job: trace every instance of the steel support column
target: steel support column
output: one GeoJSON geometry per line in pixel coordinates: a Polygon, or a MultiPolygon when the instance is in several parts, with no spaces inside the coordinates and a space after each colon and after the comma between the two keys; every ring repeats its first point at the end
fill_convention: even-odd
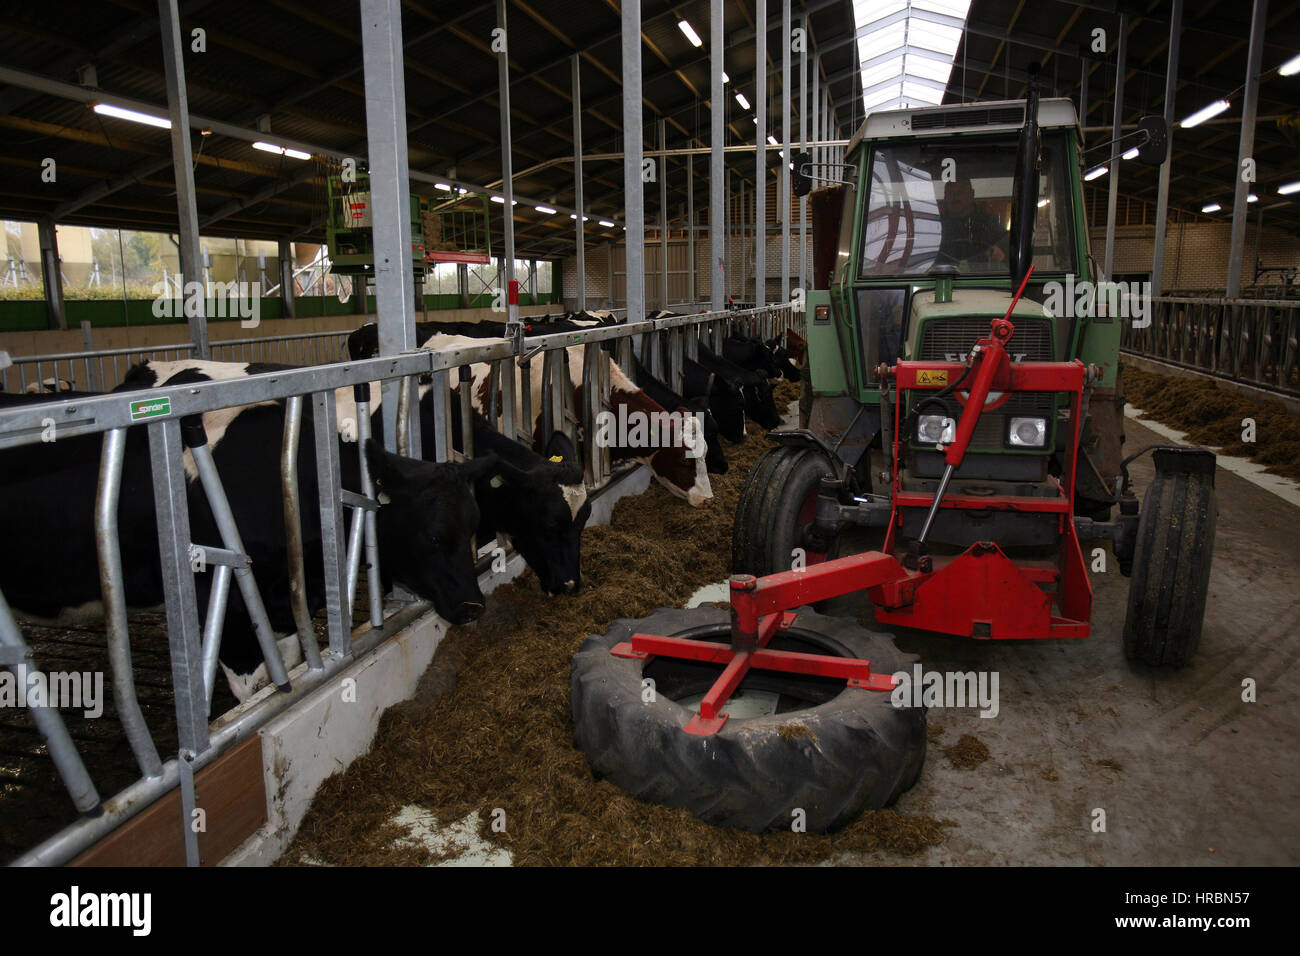
{"type": "MultiPolygon", "coordinates": [[[[184,280],[198,280],[201,275],[201,261],[188,102],[177,0],[158,0],[159,18],[169,114],[171,125],[172,164],[175,178],[178,213],[178,234],[180,249],[180,271],[184,280]]],[[[195,359],[208,359],[210,355],[207,326],[205,297],[200,308],[186,306],[185,313],[194,350],[191,354],[195,359]]]]}
{"type": "Polygon", "coordinates": [[[791,0],[782,0],[782,40],[783,46],[782,69],[782,150],[777,203],[782,230],[780,302],[785,303],[790,302],[789,289],[790,257],[790,118],[791,54],[791,0]]]}
{"type": "MultiPolygon", "coordinates": [[[[362,43],[375,267],[376,320],[381,355],[393,355],[416,347],[409,175],[402,33],[400,0],[361,0],[362,43]]],[[[399,408],[399,388],[412,388],[411,381],[383,382],[383,400],[387,409],[399,408]]],[[[421,457],[418,405],[411,401],[410,456],[421,457]]],[[[397,451],[397,415],[383,415],[384,445],[389,451],[397,451]]]]}
{"type": "MultiPolygon", "coordinates": [[[[668,242],[667,238],[668,222],[667,193],[667,156],[661,156],[656,159],[660,198],[659,202],[660,238],[660,285],[659,308],[666,311],[668,306],[668,242]]],[[[658,123],[658,141],[660,150],[666,150],[666,120],[660,119],[658,123]]]]}
{"type": "Polygon", "coordinates": [[[756,135],[755,218],[754,222],[755,254],[755,308],[762,308],[765,304],[766,185],[767,147],[767,4],[766,0],[757,0],[756,21],[758,26],[756,34],[756,66],[755,85],[756,135]]]}
{"type": "Polygon", "coordinates": [[[1253,157],[1260,69],[1264,34],[1267,28],[1267,0],[1254,0],[1246,75],[1244,87],[1242,118],[1238,157],[1234,179],[1235,187],[1226,295],[1230,298],[1240,296],[1245,237],[1249,217],[1248,194],[1253,183],[1245,180],[1243,171],[1247,162],[1253,162],[1253,157]]]}
{"type": "Polygon", "coordinates": [[[1106,281],[1110,281],[1113,274],[1113,262],[1117,216],[1118,186],[1122,148],[1119,141],[1122,134],[1124,92],[1128,30],[1128,13],[1121,13],[1119,19],[1119,29],[1113,111],[1112,140],[1110,151],[1108,206],[1103,275],[1106,281]]]}
{"type": "Polygon", "coordinates": [[[1164,98],[1164,116],[1170,140],[1169,158],[1160,166],[1151,280],[1153,297],[1162,295],[1164,249],[1168,217],[1168,198],[1173,154],[1172,143],[1175,125],[1175,105],[1183,7],[1183,0],[1173,0],[1170,27],[1168,60],[1164,98]]]}
{"type": "Polygon", "coordinates": [[[580,60],[581,54],[575,53],[570,57],[573,116],[574,175],[576,218],[575,222],[576,242],[576,277],[577,287],[576,307],[579,312],[586,310],[585,237],[583,187],[581,108],[580,60]]]}
{"type": "Polygon", "coordinates": [[[687,178],[688,259],[689,259],[687,301],[693,304],[697,304],[697,283],[695,251],[696,226],[695,219],[693,174],[694,156],[689,154],[686,158],[687,178]]]}
{"type": "MultiPolygon", "coordinates": [[[[801,152],[807,153],[808,145],[808,121],[807,110],[808,102],[807,77],[808,71],[807,67],[808,21],[806,16],[802,22],[804,38],[800,55],[800,103],[799,107],[801,152]]],[[[807,209],[807,195],[800,197],[800,287],[806,296],[808,289],[807,209]]]]}
{"type": "MultiPolygon", "coordinates": [[[[500,118],[502,162],[503,228],[505,255],[501,289],[505,294],[508,326],[519,323],[518,306],[510,301],[512,297],[509,293],[514,276],[515,243],[513,213],[512,133],[510,111],[508,32],[507,25],[506,0],[497,0],[497,25],[501,32],[501,50],[497,53],[498,59],[499,108],[500,118]]],[[[577,220],[578,228],[583,228],[580,213],[577,220]]]]}
{"type": "Polygon", "coordinates": [[[729,198],[724,167],[724,122],[725,106],[722,76],[724,68],[724,25],[722,0],[711,0],[710,13],[710,101],[711,115],[709,201],[709,229],[711,270],[710,307],[714,312],[724,308],[726,294],[726,259],[725,200],[729,198]]]}
{"type": "Polygon", "coordinates": [[[621,12],[622,90],[623,102],[624,178],[626,214],[626,321],[642,321],[646,316],[645,293],[645,216],[642,174],[643,130],[641,48],[641,0],[623,0],[621,12]]]}

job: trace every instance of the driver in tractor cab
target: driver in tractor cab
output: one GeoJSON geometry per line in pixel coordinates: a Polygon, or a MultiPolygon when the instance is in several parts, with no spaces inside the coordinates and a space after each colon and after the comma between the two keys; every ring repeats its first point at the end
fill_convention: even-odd
{"type": "Polygon", "coordinates": [[[997,216],[977,204],[972,184],[968,178],[961,178],[945,184],[943,209],[941,215],[941,238],[938,262],[956,265],[969,260],[1002,263],[1006,262],[1007,256],[1004,248],[1009,236],[997,216]]]}

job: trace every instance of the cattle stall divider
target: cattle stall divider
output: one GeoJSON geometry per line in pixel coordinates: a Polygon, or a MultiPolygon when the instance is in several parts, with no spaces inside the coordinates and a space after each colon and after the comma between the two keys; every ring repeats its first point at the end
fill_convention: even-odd
{"type": "Polygon", "coordinates": [[[1300,397],[1300,301],[1159,296],[1151,298],[1147,321],[1139,327],[1131,317],[1124,320],[1121,343],[1124,352],[1293,397],[1300,397]]]}
{"type": "MultiPolygon", "coordinates": [[[[522,357],[507,340],[271,372],[235,379],[159,386],[149,392],[155,413],[137,422],[140,392],[80,396],[0,409],[0,449],[40,443],[49,417],[57,420],[58,437],[103,434],[95,509],[95,532],[115,708],[141,776],[114,795],[102,799],[56,707],[32,707],[32,715],[80,818],[11,862],[23,865],[66,864],[178,787],[184,811],[194,809],[194,776],[391,638],[399,636],[430,610],[423,602],[385,607],[379,581],[375,488],[363,450],[369,429],[370,383],[401,378],[432,384],[436,445],[425,454],[445,462],[459,456],[451,441],[452,369],[460,389],[457,406],[467,455],[472,455],[471,365],[489,362],[492,387],[487,417],[493,428],[531,443],[531,356],[544,352],[540,411],[574,438],[587,479],[594,490],[611,482],[610,450],[595,440],[597,416],[610,409],[610,364],[598,360],[607,345],[618,355],[640,335],[665,359],[671,382],[681,382],[683,357],[697,353],[701,340],[719,350],[728,331],[739,327],[769,338],[795,322],[789,303],[760,309],[679,315],[527,338],[522,357]],[[254,628],[274,683],[224,715],[209,718],[224,604],[248,563],[199,417],[205,413],[280,400],[286,405],[280,464],[291,609],[304,663],[286,671],[263,611],[254,628]],[[132,670],[125,580],[116,519],[128,427],[147,428],[168,636],[178,755],[163,762],[141,714],[132,670]],[[304,401],[311,402],[328,646],[319,648],[308,605],[297,462],[304,401]],[[190,491],[204,494],[214,512],[223,547],[202,546],[203,562],[196,563],[187,506],[190,491]],[[352,618],[363,548],[369,577],[369,623],[354,630],[352,618]],[[360,455],[359,492],[343,488],[339,436],[360,455]],[[215,574],[206,619],[200,619],[194,576],[201,568],[215,574]],[[579,346],[583,357],[581,409],[576,407],[567,349],[579,346]],[[358,420],[341,423],[335,410],[342,394],[351,394],[358,420]],[[187,451],[198,475],[191,487],[184,464],[187,451]]],[[[33,658],[4,595],[0,592],[0,665],[12,668],[33,658]]],[[[184,815],[175,820],[189,864],[199,863],[198,845],[184,815]]],[[[398,407],[398,440],[410,434],[410,408],[398,407]]],[[[248,607],[262,604],[255,587],[241,592],[248,607]]]]}

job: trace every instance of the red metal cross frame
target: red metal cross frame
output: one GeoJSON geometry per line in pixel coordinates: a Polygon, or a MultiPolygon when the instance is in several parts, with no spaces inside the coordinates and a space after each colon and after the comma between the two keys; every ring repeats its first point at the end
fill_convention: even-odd
{"type": "Polygon", "coordinates": [[[767,649],[767,645],[778,631],[789,628],[797,616],[793,611],[776,611],[757,618],[757,625],[749,635],[741,622],[750,615],[735,613],[737,606],[752,602],[755,582],[751,576],[738,575],[732,578],[733,623],[731,644],[652,634],[635,633],[630,641],[617,644],[611,651],[614,656],[647,661],[656,655],[723,665],[723,672],[702,699],[698,711],[685,727],[686,733],[707,737],[720,731],[730,716],[722,710],[752,668],[846,680],[849,687],[872,691],[893,691],[893,676],[872,673],[869,660],[767,649]]]}

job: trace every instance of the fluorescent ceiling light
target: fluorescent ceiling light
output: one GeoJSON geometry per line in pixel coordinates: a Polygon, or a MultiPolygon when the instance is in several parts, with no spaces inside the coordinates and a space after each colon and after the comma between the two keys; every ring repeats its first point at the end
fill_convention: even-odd
{"type": "Polygon", "coordinates": [[[1046,206],[1050,203],[1050,199],[1046,198],[1038,200],[1038,208],[1042,208],[1046,206]]]}
{"type": "Polygon", "coordinates": [[[1229,109],[1231,105],[1227,99],[1221,99],[1197,111],[1181,121],[1178,125],[1184,128],[1192,128],[1229,109]]]}
{"type": "Polygon", "coordinates": [[[491,195],[491,201],[500,204],[504,204],[504,197],[496,195],[491,195]]]}
{"type": "Polygon", "coordinates": [[[1134,147],[1122,153],[1122,159],[1127,160],[1135,159],[1139,154],[1139,147],[1134,147]]]}
{"type": "Polygon", "coordinates": [[[698,48],[702,46],[702,40],[687,20],[683,19],[676,24],[693,46],[698,48]]]}
{"type": "Polygon", "coordinates": [[[722,73],[722,81],[724,85],[729,83],[729,77],[725,70],[722,73]]]}
{"type": "Polygon", "coordinates": [[[170,129],[172,125],[170,119],[111,105],[103,103],[96,103],[92,110],[99,114],[165,129],[170,129]]]}
{"type": "Polygon", "coordinates": [[[768,141],[770,145],[776,146],[780,145],[778,141],[774,135],[768,135],[768,141]]]}
{"type": "Polygon", "coordinates": [[[1288,76],[1293,75],[1300,71],[1300,54],[1283,63],[1278,69],[1279,75],[1284,76],[1288,76]]]}
{"type": "Polygon", "coordinates": [[[751,108],[749,102],[742,92],[736,91],[735,98],[741,107],[747,110],[751,108]]]}
{"type": "Polygon", "coordinates": [[[259,150],[286,156],[301,160],[306,160],[311,158],[311,154],[298,150],[280,146],[276,144],[262,141],[252,143],[252,147],[259,150]]]}
{"type": "Polygon", "coordinates": [[[1282,195],[1289,195],[1300,191],[1300,180],[1296,181],[1279,186],[1277,192],[1282,195]]]}
{"type": "MultiPolygon", "coordinates": [[[[577,215],[571,212],[570,217],[571,219],[576,221],[577,215]]],[[[584,215],[583,220],[584,222],[589,220],[589,217],[584,215]]]]}
{"type": "Polygon", "coordinates": [[[446,191],[451,191],[452,187],[448,184],[444,183],[435,183],[434,188],[439,190],[446,191]]]}
{"type": "Polygon", "coordinates": [[[1250,193],[1247,198],[1247,203],[1253,203],[1258,201],[1258,197],[1255,193],[1250,193]]]}
{"type": "Polygon", "coordinates": [[[543,205],[535,206],[536,211],[546,214],[556,214],[556,209],[543,205]]]}
{"type": "Polygon", "coordinates": [[[615,223],[610,221],[604,220],[600,220],[599,223],[600,225],[611,228],[615,226],[615,223]]]}
{"type": "Polygon", "coordinates": [[[1201,212],[1208,214],[1220,212],[1222,208],[1219,203],[1211,203],[1202,207],[1201,212]]]}
{"type": "Polygon", "coordinates": [[[1084,177],[1084,181],[1092,181],[1101,177],[1109,172],[1108,166],[1100,166],[1087,173],[1084,177]]]}

